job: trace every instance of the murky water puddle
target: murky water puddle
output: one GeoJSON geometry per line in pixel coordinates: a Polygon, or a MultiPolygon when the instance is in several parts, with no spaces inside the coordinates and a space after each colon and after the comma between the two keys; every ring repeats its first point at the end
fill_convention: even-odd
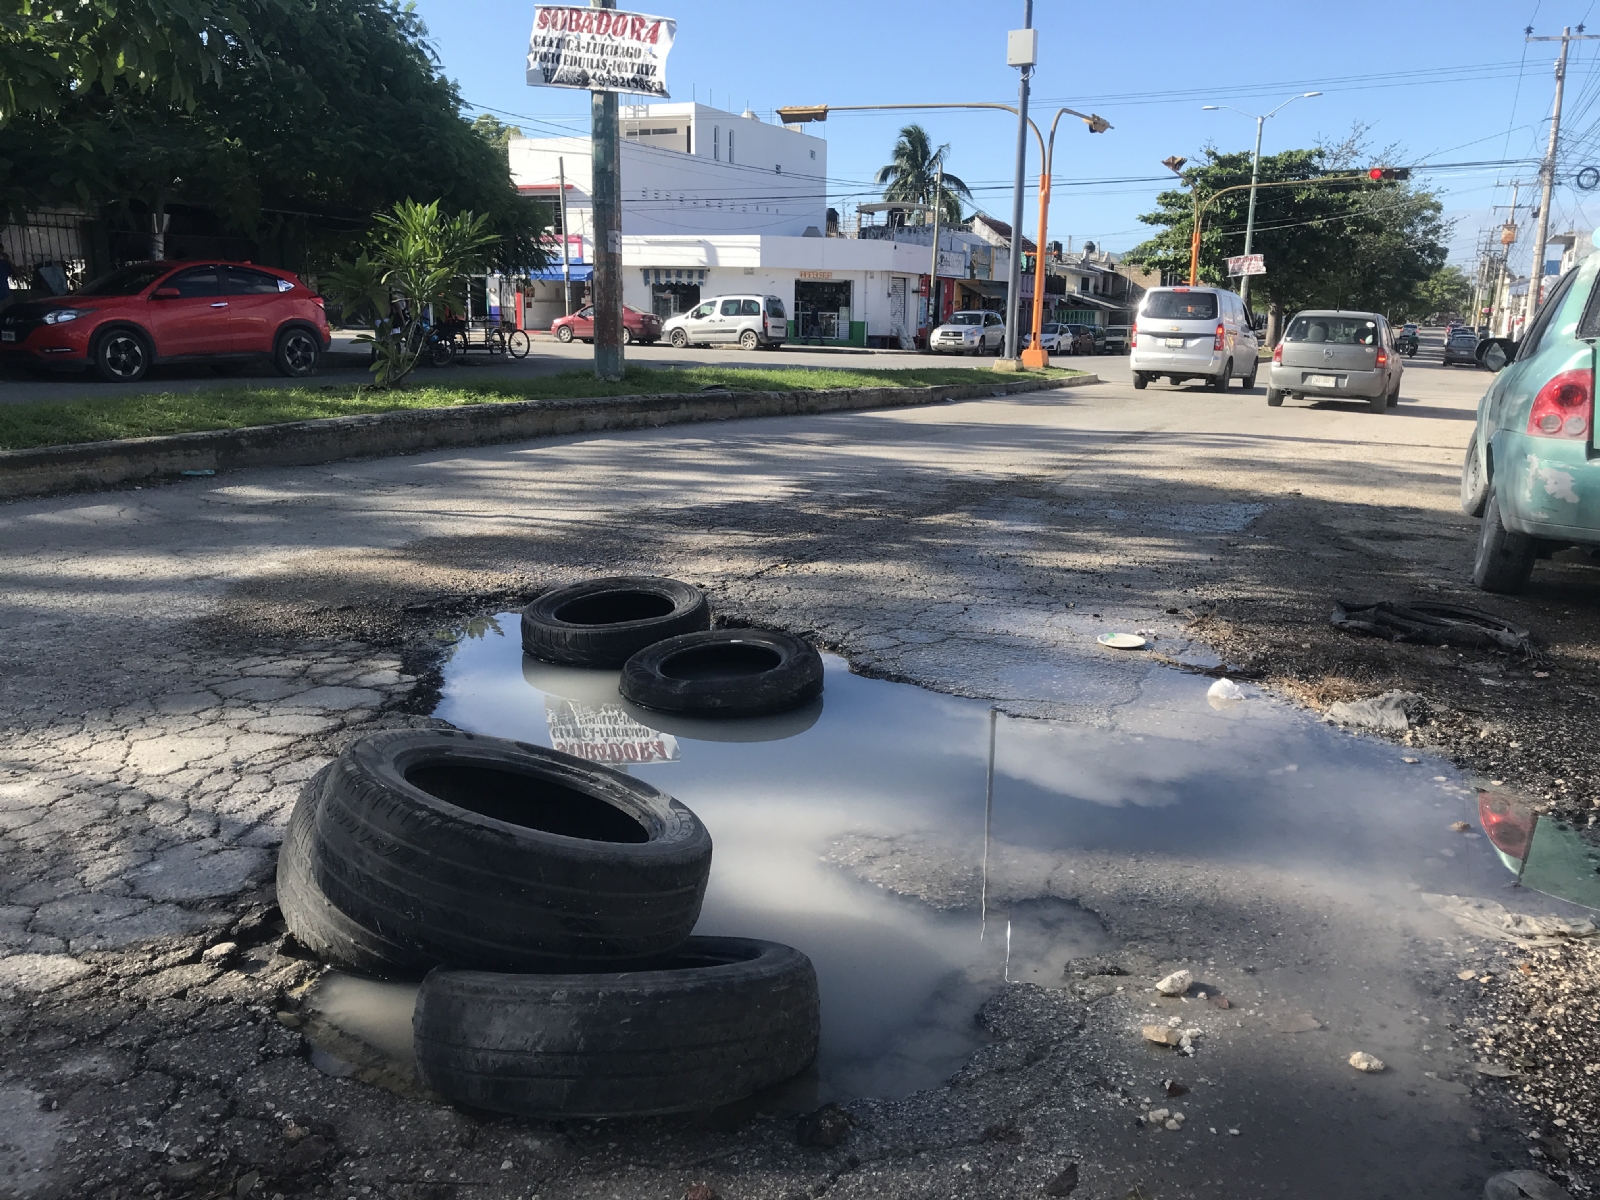
{"type": "MultiPolygon", "coordinates": [[[[1137,702],[1116,710],[1107,728],[992,716],[989,704],[852,675],[843,659],[828,656],[822,701],[794,713],[734,722],[675,718],[630,707],[616,694],[617,673],[560,668],[523,658],[515,613],[472,622],[446,664],[438,716],[464,729],[548,746],[620,767],[680,798],[706,822],[716,846],[699,933],[765,937],[800,947],[817,966],[824,1029],[816,1071],[793,1088],[796,1107],[848,1096],[898,1097],[946,1079],[981,1043],[974,1010],[1009,979],[1060,987],[1065,960],[1115,950],[1095,916],[1059,899],[941,909],[868,885],[828,860],[841,838],[936,836],[966,848],[979,872],[989,843],[1051,851],[1088,850],[1130,855],[1167,852],[1245,867],[1257,864],[1368,887],[1504,898],[1514,880],[1486,837],[1449,832],[1453,820],[1477,821],[1478,795],[1457,773],[1377,740],[1356,737],[1258,695],[1220,708],[1207,703],[1209,679],[1162,670],[1148,676],[1137,702]]],[[[378,1053],[366,1066],[324,1038],[325,1069],[373,1072],[406,1058],[409,990],[334,975],[308,999],[316,1022],[358,1033],[378,1053]]]]}

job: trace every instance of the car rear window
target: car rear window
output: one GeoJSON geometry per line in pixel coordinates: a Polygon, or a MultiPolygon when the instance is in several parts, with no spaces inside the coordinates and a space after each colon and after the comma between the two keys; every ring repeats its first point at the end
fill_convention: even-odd
{"type": "Polygon", "coordinates": [[[766,311],[768,316],[782,319],[786,318],[786,312],[782,300],[776,297],[767,297],[766,302],[766,311]]]}
{"type": "Polygon", "coordinates": [[[1212,292],[1172,292],[1156,291],[1148,295],[1142,315],[1152,319],[1175,320],[1214,320],[1218,315],[1217,296],[1212,292]]]}
{"type": "Polygon", "coordinates": [[[1371,346],[1377,344],[1378,334],[1377,323],[1371,319],[1338,317],[1300,316],[1292,321],[1285,336],[1285,341],[1294,342],[1371,346]]]}

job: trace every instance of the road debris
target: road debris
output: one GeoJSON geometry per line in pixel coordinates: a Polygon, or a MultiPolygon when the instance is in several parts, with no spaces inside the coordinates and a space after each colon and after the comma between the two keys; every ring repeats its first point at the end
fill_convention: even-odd
{"type": "Polygon", "coordinates": [[[1392,641],[1432,645],[1505,650],[1534,660],[1538,656],[1528,630],[1482,610],[1437,602],[1417,601],[1404,606],[1387,600],[1369,606],[1338,602],[1329,621],[1344,632],[1380,637],[1392,641]]]}
{"type": "Polygon", "coordinates": [[[1571,1194],[1545,1176],[1535,1171],[1523,1170],[1503,1173],[1492,1177],[1486,1183],[1484,1194],[1485,1200],[1566,1200],[1571,1200],[1571,1194]]]}
{"type": "Polygon", "coordinates": [[[1360,1071],[1370,1073],[1378,1073],[1385,1070],[1385,1063],[1377,1057],[1365,1052],[1358,1051],[1350,1055],[1348,1061],[1351,1066],[1360,1071]]]}
{"type": "Polygon", "coordinates": [[[831,1102],[812,1112],[801,1117],[797,1123],[797,1141],[803,1146],[830,1148],[840,1145],[848,1137],[855,1120],[837,1104],[831,1102]]]}
{"type": "Polygon", "coordinates": [[[1128,650],[1141,649],[1145,648],[1148,643],[1145,637],[1134,634],[1117,632],[1101,634],[1096,640],[1100,644],[1111,648],[1128,650]]]}
{"type": "Polygon", "coordinates": [[[1208,704],[1215,709],[1221,709],[1233,706],[1246,699],[1246,693],[1230,679],[1220,677],[1208,690],[1206,694],[1208,704]]]}
{"type": "Polygon", "coordinates": [[[1469,822],[1463,821],[1455,821],[1450,826],[1451,830],[1457,832],[1469,832],[1472,828],[1469,822]]]}
{"type": "Polygon", "coordinates": [[[1193,983],[1193,973],[1186,969],[1181,969],[1166,976],[1155,984],[1156,990],[1163,995],[1170,996],[1181,996],[1187,993],[1193,983]]]}
{"type": "Polygon", "coordinates": [[[1079,1180],[1079,1165],[1075,1162],[1071,1162],[1045,1185],[1044,1191],[1047,1196],[1056,1197],[1065,1197],[1070,1195],[1077,1187],[1079,1180]]]}
{"type": "Polygon", "coordinates": [[[1527,946],[1557,946],[1576,939],[1592,938],[1600,931],[1592,920],[1512,913],[1496,901],[1430,893],[1420,893],[1425,901],[1453,918],[1463,929],[1472,934],[1527,946]]]}
{"type": "Polygon", "coordinates": [[[1162,1025],[1144,1025],[1141,1030],[1143,1038],[1147,1041],[1160,1045],[1175,1047],[1179,1046],[1183,1040],[1183,1034],[1177,1029],[1162,1025]]]}
{"type": "Polygon", "coordinates": [[[1423,711],[1426,702],[1418,694],[1394,690],[1375,697],[1334,703],[1324,712],[1324,719],[1331,723],[1348,727],[1398,733],[1406,731],[1423,711]]]}

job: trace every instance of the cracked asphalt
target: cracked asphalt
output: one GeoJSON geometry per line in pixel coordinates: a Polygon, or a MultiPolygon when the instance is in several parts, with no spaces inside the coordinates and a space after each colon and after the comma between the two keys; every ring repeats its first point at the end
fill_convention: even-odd
{"type": "MultiPolygon", "coordinates": [[[[947,1084],[900,1099],[852,1100],[850,1136],[833,1149],[799,1145],[792,1114],[757,1105],[681,1119],[544,1124],[471,1114],[318,1071],[301,1032],[298,997],[319,970],[286,941],[272,901],[272,861],[298,787],[352,735],[430,720],[444,632],[578,575],[661,572],[704,585],[723,623],[760,622],[807,634],[866,673],[994,701],[1014,715],[1108,726],[1169,666],[1096,647],[1101,630],[1145,628],[1165,658],[1216,662],[1195,618],[1265,594],[1292,597],[1305,563],[1338,550],[1329,525],[1368,530],[1402,518],[1438,530],[1431,549],[1447,561],[1472,523],[1452,512],[1455,475],[1482,375],[1415,369],[1396,415],[1333,407],[1266,409],[1260,393],[1128,388],[1119,360],[1097,360],[1107,385],[919,409],[693,426],[233,475],[0,507],[0,1018],[0,1195],[351,1197],[676,1197],[703,1181],[723,1197],[1063,1195],[1076,1162],[1078,1196],[1418,1196],[1474,1195],[1492,1170],[1528,1166],[1531,1131],[1455,1045],[1476,1011],[1451,968],[1479,949],[1440,920],[1273,870],[1179,855],[1068,858],[1000,847],[992,887],[1015,900],[1051,897],[1089,910],[1120,952],[1070,969],[1061,986],[1005,988],[974,1014],[989,1042],[947,1084]],[[1398,1068],[1387,1076],[1357,1077],[1334,1051],[1392,1012],[1398,1068]],[[1187,963],[1250,1011],[1234,1014],[1147,991],[1158,974],[1187,963]],[[1190,1064],[1138,1038],[1152,1005],[1206,1028],[1190,1064]],[[1150,1101],[1193,1108],[1181,1132],[1135,1122],[1150,1101]],[[1193,1096],[1169,1103],[1155,1089],[1180,1072],[1193,1096]]],[[[937,908],[970,904],[970,882],[939,842],[881,844],[864,836],[835,848],[837,869],[937,908]]],[[[1593,1131],[1572,1130],[1562,1178],[1579,1194],[1592,1184],[1593,1131]]],[[[1397,579],[1421,576],[1416,555],[1377,538],[1357,552],[1397,579]]]]}

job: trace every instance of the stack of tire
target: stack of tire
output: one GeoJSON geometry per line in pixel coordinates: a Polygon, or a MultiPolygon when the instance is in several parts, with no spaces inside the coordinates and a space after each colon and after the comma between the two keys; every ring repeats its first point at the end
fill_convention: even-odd
{"type": "MultiPolygon", "coordinates": [[[[424,1084],[448,1099],[474,1108],[540,1117],[651,1115],[708,1108],[740,1099],[804,1070],[815,1058],[819,1026],[818,986],[809,960],[794,948],[751,939],[691,936],[704,898],[713,849],[709,832],[687,806],[628,774],[538,746],[451,730],[381,732],[356,740],[306,786],[293,812],[278,866],[279,904],[295,939],[330,965],[381,979],[422,979],[413,1022],[417,1070],[424,1084]]],[[[582,665],[623,664],[638,680],[637,703],[661,702],[683,711],[750,714],[812,699],[821,689],[821,662],[805,642],[764,631],[709,631],[709,608],[700,592],[672,580],[600,580],[540,597],[523,614],[524,648],[582,665]]]]}

